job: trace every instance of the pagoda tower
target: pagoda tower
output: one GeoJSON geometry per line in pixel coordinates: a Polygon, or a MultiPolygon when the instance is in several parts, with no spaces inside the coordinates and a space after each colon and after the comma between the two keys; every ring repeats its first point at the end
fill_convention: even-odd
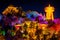
{"type": "Polygon", "coordinates": [[[46,9],[44,9],[46,13],[46,20],[54,20],[54,17],[53,13],[55,8],[52,6],[50,6],[50,4],[46,7],[44,8],[46,9]]]}

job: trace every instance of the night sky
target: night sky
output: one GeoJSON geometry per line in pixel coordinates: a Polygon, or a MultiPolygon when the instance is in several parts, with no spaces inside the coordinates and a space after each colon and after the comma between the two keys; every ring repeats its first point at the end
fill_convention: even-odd
{"type": "Polygon", "coordinates": [[[44,7],[48,6],[48,4],[52,4],[50,5],[55,7],[55,11],[54,14],[55,18],[60,18],[60,1],[58,0],[0,0],[0,13],[8,6],[11,4],[15,6],[20,7],[21,6],[22,7],[24,11],[30,10],[34,10],[39,12],[40,13],[46,13],[44,11],[44,7]]]}

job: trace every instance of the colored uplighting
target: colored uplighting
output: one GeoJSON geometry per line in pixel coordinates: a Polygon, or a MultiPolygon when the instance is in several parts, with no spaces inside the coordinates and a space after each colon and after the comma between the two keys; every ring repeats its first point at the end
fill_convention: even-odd
{"type": "Polygon", "coordinates": [[[31,19],[29,20],[33,20],[40,15],[39,14],[39,13],[35,11],[32,11],[26,14],[27,18],[31,19]]]}
{"type": "Polygon", "coordinates": [[[2,20],[2,15],[0,13],[0,20],[2,20]]]}

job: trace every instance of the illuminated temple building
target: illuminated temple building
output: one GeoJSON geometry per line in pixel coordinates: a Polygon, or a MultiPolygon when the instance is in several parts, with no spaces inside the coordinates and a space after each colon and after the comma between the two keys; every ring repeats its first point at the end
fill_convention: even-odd
{"type": "MultiPolygon", "coordinates": [[[[58,33],[60,31],[60,22],[59,21],[60,21],[60,19],[54,19],[53,11],[54,12],[55,8],[49,5],[47,7],[45,7],[45,9],[44,9],[46,13],[46,16],[41,13],[39,13],[37,11],[31,11],[30,9],[29,11],[26,12],[22,10],[19,9],[18,7],[15,7],[16,6],[11,5],[7,7],[6,9],[3,11],[1,16],[3,16],[3,18],[2,17],[0,18],[0,22],[2,20],[4,21],[0,24],[0,39],[3,40],[5,38],[6,40],[12,40],[13,39],[13,40],[50,40],[56,36],[60,34],[58,33]],[[2,38],[1,38],[2,35],[2,38]],[[54,35],[56,35],[54,36],[54,35]],[[1,19],[2,18],[2,19],[1,19]],[[6,36],[6,37],[5,36],[6,36]],[[54,37],[53,37],[54,36],[54,37]]],[[[60,37],[60,36],[59,36],[60,37]]],[[[56,38],[57,38],[57,37],[56,38]]],[[[54,39],[55,40],[55,39],[54,39]]],[[[60,39],[59,40],[60,40],[60,39]]]]}

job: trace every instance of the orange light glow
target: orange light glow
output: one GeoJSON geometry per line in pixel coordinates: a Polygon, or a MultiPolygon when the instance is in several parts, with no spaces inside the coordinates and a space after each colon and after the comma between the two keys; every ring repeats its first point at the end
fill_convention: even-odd
{"type": "Polygon", "coordinates": [[[43,29],[44,29],[49,25],[45,24],[38,24],[38,28],[43,29]]]}

